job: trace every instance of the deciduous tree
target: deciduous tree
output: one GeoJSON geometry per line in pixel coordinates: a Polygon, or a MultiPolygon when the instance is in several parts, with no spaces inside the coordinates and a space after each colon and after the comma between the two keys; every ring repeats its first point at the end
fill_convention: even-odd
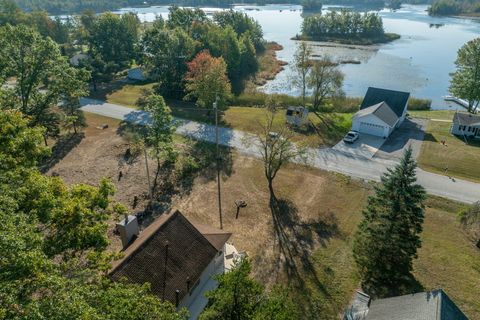
{"type": "Polygon", "coordinates": [[[175,132],[175,128],[170,108],[166,104],[162,96],[154,94],[151,94],[144,98],[140,103],[144,110],[150,113],[151,119],[151,123],[147,131],[146,141],[153,149],[153,154],[157,161],[157,175],[161,168],[162,160],[169,164],[175,163],[176,157],[176,153],[173,144],[173,133],[175,132]]]}
{"type": "Polygon", "coordinates": [[[4,74],[15,79],[15,83],[10,87],[2,87],[0,91],[5,92],[1,95],[8,97],[8,101],[4,101],[6,105],[17,108],[30,117],[32,126],[40,125],[46,128],[45,135],[45,143],[48,136],[57,136],[59,129],[59,119],[57,114],[52,110],[61,102],[64,97],[79,97],[87,94],[86,82],[88,78],[88,72],[82,69],[76,69],[70,66],[65,57],[61,56],[58,45],[49,38],[44,38],[35,31],[22,25],[15,27],[8,25],[0,29],[0,60],[5,67],[4,74]]]}
{"type": "Polygon", "coordinates": [[[116,65],[113,71],[117,72],[130,66],[136,55],[135,46],[138,40],[138,31],[140,23],[136,14],[124,14],[120,16],[112,13],[104,13],[95,19],[89,37],[92,49],[91,56],[99,55],[104,62],[116,65]]]}
{"type": "Polygon", "coordinates": [[[321,119],[321,111],[325,104],[327,98],[341,95],[344,76],[335,63],[328,57],[321,58],[323,59],[313,61],[312,64],[311,70],[307,78],[307,83],[308,87],[312,92],[312,105],[310,109],[315,115],[321,119]]]}
{"type": "Polygon", "coordinates": [[[0,319],[153,319],[184,320],[188,318],[184,309],[177,313],[173,305],[162,301],[152,294],[148,287],[123,283],[115,283],[104,276],[114,255],[106,251],[108,222],[117,208],[111,204],[112,185],[105,180],[97,187],[84,185],[66,186],[61,179],[41,175],[35,167],[37,159],[41,158],[46,150],[41,145],[41,129],[29,127],[19,111],[0,111],[0,235],[0,319]]]}
{"type": "Polygon", "coordinates": [[[186,88],[188,92],[187,98],[197,98],[197,105],[206,108],[211,108],[218,97],[218,108],[224,108],[227,104],[227,100],[230,95],[231,89],[230,82],[227,76],[226,62],[221,58],[215,58],[211,56],[209,52],[205,50],[199,53],[192,61],[188,63],[188,71],[186,75],[186,88]]]}
{"type": "Polygon", "coordinates": [[[180,28],[170,29],[164,28],[161,23],[156,23],[153,27],[146,32],[142,40],[143,53],[143,59],[145,66],[150,78],[158,82],[158,92],[162,95],[179,98],[183,96],[185,87],[185,75],[187,71],[187,62],[191,60],[195,52],[196,42],[191,38],[187,32],[180,28]]]}
{"type": "Polygon", "coordinates": [[[211,291],[206,294],[209,299],[209,303],[199,318],[202,320],[219,319],[241,320],[246,319],[264,319],[279,320],[296,319],[299,315],[296,307],[292,302],[286,291],[276,287],[271,293],[267,293],[261,284],[250,277],[251,265],[248,259],[241,259],[231,271],[217,277],[219,284],[218,288],[211,291]]]}
{"type": "Polygon", "coordinates": [[[265,112],[265,119],[259,123],[259,128],[254,143],[259,146],[264,168],[264,173],[268,183],[271,205],[276,199],[273,186],[273,182],[281,168],[289,162],[298,159],[304,158],[305,154],[305,150],[292,142],[293,132],[287,127],[285,123],[281,123],[275,121],[276,111],[276,103],[271,101],[272,106],[267,108],[265,112]]]}
{"type": "Polygon", "coordinates": [[[308,75],[311,69],[311,63],[310,58],[312,50],[309,44],[303,41],[298,44],[296,51],[294,55],[294,65],[293,63],[294,76],[293,83],[301,90],[302,104],[305,108],[306,104],[306,93],[308,82],[308,75]]]}
{"type": "Polygon", "coordinates": [[[459,49],[457,58],[455,62],[457,69],[453,74],[451,80],[450,91],[452,94],[469,102],[468,109],[469,112],[474,112],[477,108],[480,102],[480,38],[477,38],[466,43],[463,47],[459,49]]]}

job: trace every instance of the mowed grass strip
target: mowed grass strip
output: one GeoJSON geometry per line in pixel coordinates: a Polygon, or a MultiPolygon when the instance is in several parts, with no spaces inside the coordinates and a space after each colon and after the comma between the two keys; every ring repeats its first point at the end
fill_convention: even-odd
{"type": "Polygon", "coordinates": [[[413,110],[408,110],[408,114],[412,117],[417,118],[430,119],[447,120],[452,121],[455,111],[451,110],[417,110],[419,111],[413,110]]]}
{"type": "Polygon", "coordinates": [[[427,201],[427,207],[422,237],[422,247],[419,251],[419,257],[414,263],[414,274],[418,281],[428,290],[442,288],[470,319],[480,319],[480,252],[468,238],[460,227],[457,218],[457,213],[466,205],[431,196],[427,201]]]}
{"type": "Polygon", "coordinates": [[[480,182],[480,141],[468,140],[468,144],[460,137],[455,136],[450,133],[451,124],[443,122],[430,121],[427,128],[424,140],[418,160],[419,166],[423,169],[436,173],[443,174],[476,182],[480,182]],[[442,140],[446,142],[446,146],[441,143],[442,140]],[[445,168],[449,169],[445,173],[445,168]]]}
{"type": "Polygon", "coordinates": [[[136,103],[138,99],[142,94],[145,90],[149,90],[153,88],[154,83],[147,84],[128,84],[121,87],[115,90],[110,93],[106,94],[106,100],[111,103],[136,108],[136,103]]]}

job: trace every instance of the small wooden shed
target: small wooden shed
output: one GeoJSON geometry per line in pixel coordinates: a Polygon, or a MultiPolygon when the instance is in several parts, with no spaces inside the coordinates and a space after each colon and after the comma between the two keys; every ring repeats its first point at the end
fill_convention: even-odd
{"type": "Polygon", "coordinates": [[[307,108],[300,106],[290,106],[287,108],[286,115],[286,120],[288,124],[296,126],[301,126],[307,123],[308,119],[308,114],[309,112],[307,108]]]}

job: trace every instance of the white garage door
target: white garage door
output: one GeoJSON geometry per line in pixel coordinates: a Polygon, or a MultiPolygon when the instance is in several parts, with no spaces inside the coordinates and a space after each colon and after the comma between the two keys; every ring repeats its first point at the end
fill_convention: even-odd
{"type": "Polygon", "coordinates": [[[362,133],[370,134],[372,135],[384,137],[384,131],[385,127],[383,126],[370,123],[366,122],[361,122],[360,125],[360,130],[358,130],[362,133]]]}

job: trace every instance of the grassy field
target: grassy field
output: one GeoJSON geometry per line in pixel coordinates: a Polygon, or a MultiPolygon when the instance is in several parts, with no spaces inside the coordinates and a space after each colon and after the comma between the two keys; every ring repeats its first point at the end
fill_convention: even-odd
{"type": "MultiPolygon", "coordinates": [[[[253,263],[253,275],[268,287],[278,284],[288,286],[305,313],[305,319],[337,319],[349,302],[359,284],[359,280],[352,254],[352,237],[362,217],[361,211],[372,191],[371,185],[341,175],[297,165],[289,165],[281,170],[274,183],[277,196],[286,206],[277,224],[273,221],[268,199],[268,190],[261,161],[239,155],[232,151],[230,160],[224,162],[222,189],[224,228],[234,234],[230,240],[239,250],[246,250],[253,263]],[[239,220],[235,219],[236,208],[234,202],[239,199],[245,200],[248,206],[241,210],[239,220]]],[[[426,204],[426,218],[422,235],[423,245],[414,264],[414,274],[425,289],[443,288],[447,293],[471,319],[480,319],[479,291],[480,265],[479,253],[460,228],[455,216],[463,205],[439,198],[430,197],[426,204]]],[[[84,132],[86,136],[54,165],[49,172],[59,174],[68,184],[83,183],[96,184],[104,176],[109,177],[118,189],[114,199],[127,205],[133,213],[142,208],[131,208],[133,195],[139,195],[141,207],[146,203],[145,165],[142,157],[130,164],[120,161],[129,145],[119,134],[118,121],[98,116],[87,114],[88,127],[84,132]],[[97,127],[105,123],[109,125],[108,129],[102,130],[97,127]],[[121,180],[117,179],[119,170],[123,170],[124,176],[121,180]]],[[[179,208],[191,221],[218,226],[216,195],[215,169],[207,167],[194,181],[188,192],[165,200],[169,207],[179,208]]],[[[119,246],[119,239],[112,234],[113,242],[119,246]]],[[[199,147],[197,153],[204,153],[199,147]]],[[[111,230],[116,225],[112,221],[111,230]]]]}
{"type": "Polygon", "coordinates": [[[456,214],[460,211],[463,205],[440,198],[430,197],[427,201],[426,217],[422,237],[423,246],[419,251],[419,257],[414,264],[414,274],[419,282],[428,290],[442,288],[455,302],[470,319],[480,319],[480,301],[479,297],[480,291],[480,252],[475,247],[472,242],[468,241],[463,231],[459,228],[456,214]]]}
{"type": "MultiPolygon", "coordinates": [[[[346,113],[333,113],[324,115],[324,121],[322,121],[315,115],[311,113],[309,116],[309,120],[318,127],[319,133],[310,127],[299,128],[294,130],[294,141],[312,147],[326,146],[333,145],[339,141],[351,128],[352,114],[346,113]]],[[[265,110],[261,108],[235,107],[231,107],[223,114],[223,121],[225,125],[240,130],[254,133],[258,131],[262,122],[265,118],[265,110]]],[[[279,124],[286,122],[285,111],[281,110],[276,114],[275,122],[279,124]]]]}
{"type": "Polygon", "coordinates": [[[448,167],[447,174],[450,176],[478,182],[480,181],[480,142],[470,140],[467,145],[462,138],[454,136],[450,132],[450,123],[430,121],[427,128],[424,140],[418,160],[419,166],[425,170],[441,174],[445,174],[445,168],[448,167]],[[442,140],[446,141],[446,146],[441,143],[442,140]]]}

